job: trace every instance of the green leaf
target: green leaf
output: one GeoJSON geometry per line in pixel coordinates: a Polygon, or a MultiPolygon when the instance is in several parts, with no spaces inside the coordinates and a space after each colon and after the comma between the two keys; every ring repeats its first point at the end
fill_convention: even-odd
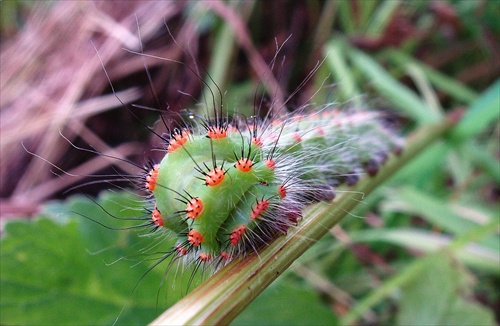
{"type": "Polygon", "coordinates": [[[352,10],[351,3],[347,1],[339,1],[338,4],[338,15],[342,29],[346,32],[344,33],[349,34],[353,33],[356,29],[356,25],[355,24],[356,20],[353,15],[352,10]]]}
{"type": "Polygon", "coordinates": [[[449,147],[445,144],[441,142],[429,145],[423,152],[423,153],[410,162],[394,175],[391,181],[395,184],[411,184],[420,189],[428,189],[428,185],[438,182],[441,186],[444,177],[442,172],[445,167],[447,154],[449,153],[449,147]]]}
{"type": "MultiPolygon", "coordinates": [[[[398,211],[404,211],[413,214],[418,214],[432,224],[454,234],[461,234],[478,225],[472,221],[464,218],[454,208],[450,203],[435,198],[410,186],[402,187],[389,190],[387,198],[391,199],[386,202],[385,208],[392,208],[398,211]]],[[[489,241],[490,247],[497,247],[497,241],[489,241]]]]}
{"type": "Polygon", "coordinates": [[[464,115],[459,123],[454,129],[451,134],[451,138],[456,141],[459,141],[467,139],[481,132],[489,125],[495,121],[498,121],[500,117],[500,80],[498,80],[478,97],[464,115]]]}
{"type": "Polygon", "coordinates": [[[284,275],[271,285],[244,310],[230,325],[336,325],[339,323],[337,318],[327,306],[319,299],[317,294],[312,290],[291,282],[292,281],[284,275]]]}
{"type": "Polygon", "coordinates": [[[394,106],[421,124],[439,121],[439,117],[436,112],[427,106],[415,93],[395,79],[374,60],[365,54],[359,51],[350,51],[353,62],[366,77],[366,78],[372,82],[374,88],[382,95],[392,102],[394,106]]]}
{"type": "MultiPolygon", "coordinates": [[[[381,2],[373,14],[367,27],[366,28],[366,32],[368,36],[375,37],[381,37],[384,31],[387,27],[391,21],[392,17],[399,7],[402,1],[398,0],[393,0],[391,1],[387,1],[381,2]]],[[[364,3],[362,7],[366,6],[364,3]]]]}
{"type": "Polygon", "coordinates": [[[494,317],[492,312],[474,302],[464,298],[472,289],[472,285],[467,282],[469,275],[458,263],[451,258],[449,252],[442,252],[423,257],[414,261],[404,269],[382,283],[375,290],[362,300],[346,315],[341,320],[342,324],[346,325],[354,323],[366,310],[380,302],[389,295],[401,292],[400,308],[397,319],[398,324],[403,325],[453,325],[460,313],[457,308],[462,308],[472,313],[469,320],[479,321],[475,325],[494,325],[494,317]]]}
{"type": "MultiPolygon", "coordinates": [[[[472,141],[463,144],[460,148],[463,149],[463,154],[470,160],[479,167],[491,178],[493,182],[500,184],[500,166],[497,158],[493,154],[489,152],[484,144],[480,144],[477,142],[472,141]]],[[[492,140],[493,143],[495,140],[492,140]]]]}
{"type": "Polygon", "coordinates": [[[467,286],[464,272],[456,267],[450,259],[444,255],[439,255],[427,260],[427,266],[414,278],[402,288],[402,296],[400,310],[397,319],[398,325],[495,325],[493,313],[473,302],[467,301],[459,296],[467,291],[467,286]]]}
{"type": "MultiPolygon", "coordinates": [[[[375,242],[386,242],[429,253],[435,252],[447,245],[451,245],[453,239],[449,236],[416,229],[404,228],[405,229],[377,229],[354,232],[350,234],[352,243],[375,242]]],[[[456,257],[462,262],[482,271],[495,274],[500,272],[500,251],[474,243],[472,243],[456,251],[456,257]]],[[[498,249],[499,242],[498,237],[490,236],[489,240],[495,241],[498,249]]]]}
{"type": "Polygon", "coordinates": [[[460,298],[454,302],[454,303],[447,312],[445,317],[443,321],[443,325],[497,325],[497,324],[491,311],[488,310],[483,306],[474,302],[468,301],[460,298]]]}
{"type": "MultiPolygon", "coordinates": [[[[174,301],[182,294],[169,289],[167,305],[159,289],[164,268],[160,267],[152,271],[143,279],[135,292],[133,288],[146,272],[150,263],[157,261],[158,257],[150,257],[152,262],[137,264],[148,255],[130,256],[130,253],[146,247],[153,240],[138,237],[135,232],[109,230],[98,224],[71,212],[75,211],[108,225],[114,220],[108,213],[123,216],[136,216],[141,202],[131,200],[131,196],[124,194],[119,195],[109,194],[100,200],[101,208],[93,201],[79,197],[63,205],[59,203],[48,206],[45,215],[31,220],[11,221],[5,225],[5,231],[1,240],[1,273],[0,324],[112,324],[119,315],[118,323],[143,324],[152,320],[157,315],[157,309],[162,309],[174,301]],[[135,202],[137,207],[131,207],[135,202]]],[[[122,227],[135,221],[120,221],[122,227]]]]}
{"type": "Polygon", "coordinates": [[[444,316],[455,296],[455,291],[463,276],[457,271],[449,266],[447,259],[443,259],[439,257],[441,259],[429,259],[425,267],[422,271],[402,288],[402,297],[398,319],[398,325],[412,325],[416,324],[427,325],[436,325],[441,324],[444,316]]]}
{"type": "Polygon", "coordinates": [[[326,62],[332,75],[338,86],[339,90],[339,100],[346,101],[353,99],[357,105],[360,105],[358,97],[360,93],[356,85],[355,79],[350,68],[347,64],[345,58],[345,43],[339,39],[334,39],[325,46],[326,62]]]}
{"type": "Polygon", "coordinates": [[[421,70],[422,70],[431,83],[438,89],[448,94],[454,98],[467,104],[471,103],[478,96],[475,92],[455,79],[452,78],[432,68],[409,56],[402,51],[391,49],[384,53],[390,60],[403,67],[407,67],[411,65],[415,65],[421,70]]]}

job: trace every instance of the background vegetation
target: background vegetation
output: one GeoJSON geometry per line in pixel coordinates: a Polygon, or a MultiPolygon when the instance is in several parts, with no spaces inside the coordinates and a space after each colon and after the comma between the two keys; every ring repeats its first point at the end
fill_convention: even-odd
{"type": "MultiPolygon", "coordinates": [[[[2,1],[1,99],[1,263],[0,324],[112,324],[119,315],[118,323],[148,323],[185,293],[190,273],[164,276],[165,266],[154,269],[134,287],[154,260],[143,251],[153,239],[130,232],[110,231],[74,213],[79,212],[97,219],[109,219],[109,214],[134,217],[140,207],[129,192],[120,192],[108,183],[89,184],[85,174],[137,174],[137,170],[121,162],[73,148],[68,142],[142,164],[149,149],[160,146],[158,140],[115,97],[101,65],[101,60],[120,100],[169,112],[197,108],[208,90],[188,67],[200,67],[202,75],[209,74],[224,93],[224,106],[243,112],[252,109],[254,92],[263,78],[270,94],[285,99],[298,89],[287,106],[292,110],[308,102],[336,102],[342,107],[363,106],[391,112],[392,122],[411,138],[414,130],[432,126],[458,110],[464,112],[459,124],[438,141],[426,144],[424,152],[379,187],[295,263],[240,314],[233,324],[494,324],[500,320],[499,159],[500,106],[498,1],[318,1],[172,2],[92,1],[52,2],[39,5],[23,1],[2,1]],[[282,46],[271,78],[269,65],[276,53],[277,45],[282,46]],[[301,84],[318,63],[324,61],[308,84],[301,84]],[[137,55],[122,48],[170,59],[162,60],[137,55]],[[98,195],[99,204],[81,194],[98,195]]],[[[132,112],[158,133],[165,132],[163,125],[155,123],[159,112],[137,109],[132,112]]]]}

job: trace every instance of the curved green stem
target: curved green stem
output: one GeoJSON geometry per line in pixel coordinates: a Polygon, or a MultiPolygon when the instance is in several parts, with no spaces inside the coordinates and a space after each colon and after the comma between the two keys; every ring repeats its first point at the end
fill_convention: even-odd
{"type": "Polygon", "coordinates": [[[253,254],[231,263],[220,270],[205,282],[153,321],[151,325],[218,324],[228,324],[269,285],[279,276],[299,257],[309,248],[322,237],[375,188],[390,177],[431,143],[440,137],[453,126],[455,121],[449,119],[440,123],[423,127],[411,137],[407,146],[400,156],[391,157],[375,177],[365,177],[354,187],[339,196],[331,202],[322,202],[312,205],[305,210],[304,217],[298,226],[290,229],[286,236],[279,237],[268,246],[257,254],[253,254]]]}

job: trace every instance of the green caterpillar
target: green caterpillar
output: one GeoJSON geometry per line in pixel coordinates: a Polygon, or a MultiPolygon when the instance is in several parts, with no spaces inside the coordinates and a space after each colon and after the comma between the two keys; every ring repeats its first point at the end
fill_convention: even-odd
{"type": "Polygon", "coordinates": [[[355,184],[362,173],[374,174],[390,153],[401,149],[401,141],[382,122],[378,113],[370,112],[330,109],[314,114],[296,114],[272,121],[253,118],[248,121],[230,121],[227,117],[211,120],[205,119],[189,127],[174,130],[166,146],[164,158],[145,175],[145,188],[151,193],[154,204],[151,215],[151,224],[157,229],[165,227],[177,235],[177,243],[169,254],[190,262],[222,264],[259,247],[297,223],[305,205],[314,201],[334,198],[334,188],[343,183],[350,185],[355,184]]]}

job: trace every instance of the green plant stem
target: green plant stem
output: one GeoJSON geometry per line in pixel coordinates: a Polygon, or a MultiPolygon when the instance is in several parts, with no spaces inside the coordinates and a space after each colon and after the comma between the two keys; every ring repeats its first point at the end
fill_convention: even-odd
{"type": "Polygon", "coordinates": [[[279,237],[268,246],[257,254],[252,254],[240,260],[236,260],[220,270],[192,292],[153,321],[151,325],[220,324],[228,324],[256,297],[291,265],[300,256],[323,236],[358,204],[363,201],[364,197],[376,187],[391,177],[394,173],[417,155],[431,143],[438,139],[456,123],[450,118],[436,124],[432,124],[421,128],[411,137],[407,146],[400,156],[391,157],[375,177],[362,178],[359,183],[330,202],[322,202],[312,205],[305,210],[304,217],[297,227],[291,228],[286,236],[279,237]]]}

